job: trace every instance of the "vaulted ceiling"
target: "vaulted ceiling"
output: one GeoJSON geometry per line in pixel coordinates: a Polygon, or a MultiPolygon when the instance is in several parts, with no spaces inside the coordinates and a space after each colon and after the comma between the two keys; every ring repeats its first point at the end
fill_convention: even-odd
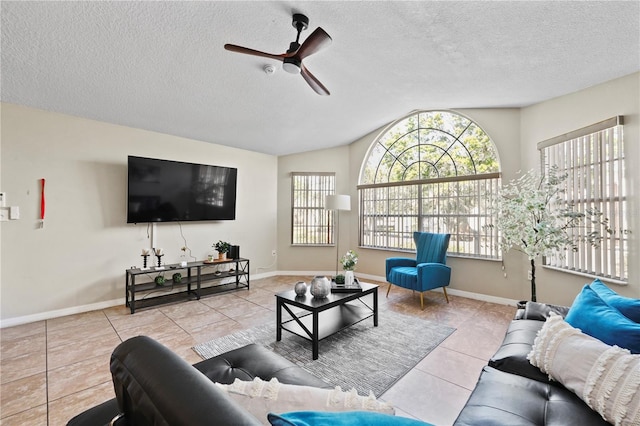
{"type": "Polygon", "coordinates": [[[349,1],[69,2],[2,1],[1,80],[1,101],[276,155],[284,155],[347,144],[414,109],[523,107],[640,71],[640,1],[349,1]],[[271,53],[284,53],[297,34],[291,23],[292,13],[303,13],[310,18],[309,29],[302,33],[302,41],[319,25],[332,37],[332,44],[305,59],[303,64],[332,92],[330,96],[318,96],[300,76],[284,72],[279,61],[225,51],[224,43],[232,43],[271,53]],[[262,70],[266,64],[276,65],[274,74],[262,70]]]}

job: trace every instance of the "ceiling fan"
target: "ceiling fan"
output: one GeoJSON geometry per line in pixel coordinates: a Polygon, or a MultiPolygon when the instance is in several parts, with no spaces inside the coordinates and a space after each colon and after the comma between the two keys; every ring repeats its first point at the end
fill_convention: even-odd
{"type": "Polygon", "coordinates": [[[301,32],[308,27],[309,20],[305,15],[297,13],[293,15],[292,25],[297,31],[297,36],[295,41],[290,43],[289,48],[286,53],[280,54],[271,54],[244,47],[231,44],[225,44],[224,48],[229,51],[280,60],[283,62],[283,69],[288,72],[294,74],[300,74],[311,87],[316,92],[321,95],[329,95],[330,93],[324,85],[306,68],[302,62],[304,58],[320,50],[331,43],[332,39],[323,29],[319,27],[310,34],[305,41],[301,44],[299,42],[301,32]]]}

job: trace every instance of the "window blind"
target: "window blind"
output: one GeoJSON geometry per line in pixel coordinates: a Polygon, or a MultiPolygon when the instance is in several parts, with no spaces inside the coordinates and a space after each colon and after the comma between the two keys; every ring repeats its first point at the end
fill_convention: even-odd
{"type": "Polygon", "coordinates": [[[627,188],[625,180],[625,155],[622,123],[624,117],[618,116],[539,143],[542,167],[547,169],[553,165],[558,166],[560,172],[567,174],[564,191],[561,195],[563,207],[572,207],[573,211],[584,214],[586,219],[580,227],[571,230],[579,242],[576,249],[546,257],[543,261],[545,265],[558,268],[623,281],[628,279],[628,247],[626,214],[627,202],[627,188]],[[595,241],[589,237],[598,236],[595,241]]]}

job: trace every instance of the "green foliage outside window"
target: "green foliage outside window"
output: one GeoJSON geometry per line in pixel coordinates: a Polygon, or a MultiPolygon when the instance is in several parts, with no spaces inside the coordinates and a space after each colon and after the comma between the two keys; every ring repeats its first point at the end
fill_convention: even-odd
{"type": "Polygon", "coordinates": [[[363,209],[361,219],[361,244],[365,246],[385,248],[409,249],[413,247],[411,236],[414,230],[452,233],[451,253],[484,257],[499,257],[495,242],[496,235],[486,235],[485,224],[491,222],[489,203],[499,184],[499,164],[496,150],[489,136],[475,123],[462,115],[448,111],[423,111],[414,113],[394,123],[371,147],[361,178],[360,192],[363,209]]]}

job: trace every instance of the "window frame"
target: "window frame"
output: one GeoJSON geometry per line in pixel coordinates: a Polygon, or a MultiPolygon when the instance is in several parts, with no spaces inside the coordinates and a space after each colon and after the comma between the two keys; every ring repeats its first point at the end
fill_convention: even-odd
{"type": "Polygon", "coordinates": [[[291,172],[291,226],[290,241],[292,246],[333,246],[335,238],[335,212],[331,210],[326,210],[324,205],[326,196],[335,194],[336,186],[336,172],[291,172]],[[303,187],[296,189],[296,181],[299,177],[305,181],[303,187]],[[304,199],[305,204],[297,205],[297,201],[304,199]],[[296,197],[297,191],[304,196],[302,198],[296,197]],[[300,234],[305,238],[301,240],[295,238],[300,234]],[[310,190],[314,185],[316,189],[310,190]]]}
{"type": "Polygon", "coordinates": [[[489,206],[499,190],[501,179],[499,156],[495,145],[487,133],[476,122],[462,114],[447,110],[415,111],[393,122],[374,140],[363,162],[358,188],[359,208],[359,246],[368,248],[401,251],[415,251],[412,237],[413,231],[446,232],[452,235],[447,255],[484,259],[500,260],[502,254],[498,247],[498,232],[494,227],[486,226],[494,222],[489,206]],[[474,174],[457,175],[458,169],[454,161],[456,176],[396,181],[383,181],[363,183],[363,178],[376,181],[386,154],[393,155],[390,150],[397,141],[408,134],[401,131],[399,139],[388,139],[394,129],[404,121],[409,125],[410,119],[420,124],[412,130],[417,133],[415,147],[421,153],[431,142],[430,137],[437,137],[444,133],[451,138],[451,147],[459,143],[468,154],[474,174]],[[485,173],[478,172],[476,159],[470,152],[463,138],[471,127],[482,132],[482,141],[490,144],[489,149],[497,171],[485,173]],[[421,120],[430,120],[419,115],[440,113],[452,114],[454,120],[464,119],[461,129],[457,134],[447,133],[449,122],[443,127],[421,127],[421,120]],[[463,195],[465,186],[470,187],[490,184],[492,195],[481,201],[479,194],[487,194],[478,189],[476,193],[463,195]],[[476,211],[455,210],[446,212],[442,206],[444,202],[459,209],[461,198],[473,199],[471,204],[476,211]],[[426,213],[429,196],[424,196],[430,191],[431,201],[429,205],[437,210],[436,214],[426,213]],[[395,207],[390,206],[393,200],[399,200],[395,207]],[[452,186],[445,192],[440,188],[452,186]],[[387,194],[376,197],[376,192],[383,193],[387,194]],[[395,191],[397,198],[388,195],[395,191]],[[461,224],[466,224],[466,230],[462,230],[461,224]],[[449,197],[438,195],[446,192],[449,197]]]}

